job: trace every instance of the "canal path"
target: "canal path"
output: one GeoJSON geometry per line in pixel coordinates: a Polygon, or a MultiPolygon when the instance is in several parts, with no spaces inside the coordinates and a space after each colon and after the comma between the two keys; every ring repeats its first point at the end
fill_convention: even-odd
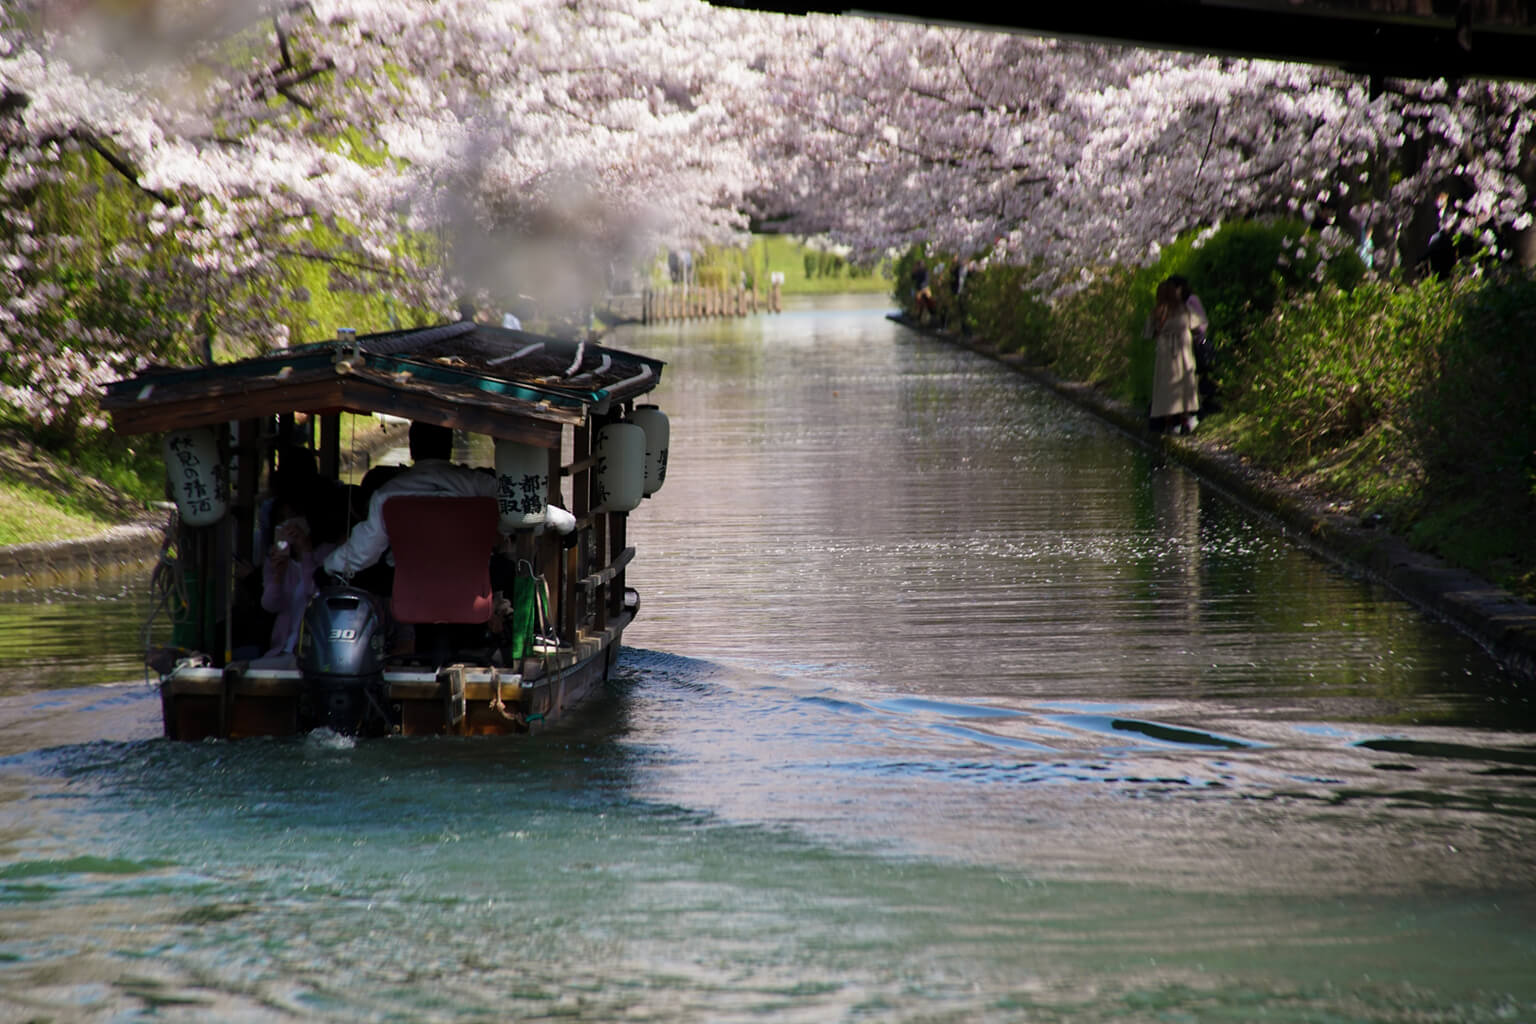
{"type": "Polygon", "coordinates": [[[613,342],[669,360],[657,400],[673,417],[668,483],[630,519],[642,609],[610,693],[569,724],[534,739],[170,744],[158,738],[158,700],[130,666],[143,592],[130,582],[0,599],[0,1019],[888,1021],[1531,1021],[1536,1008],[1536,714],[1524,688],[1469,638],[1317,557],[1162,456],[996,362],[904,329],[867,300],[824,300],[772,316],[627,329],[613,342]]]}

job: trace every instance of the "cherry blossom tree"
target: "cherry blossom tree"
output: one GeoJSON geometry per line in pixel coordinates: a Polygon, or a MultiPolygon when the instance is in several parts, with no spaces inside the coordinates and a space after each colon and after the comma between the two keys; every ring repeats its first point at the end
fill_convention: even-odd
{"type": "Polygon", "coordinates": [[[580,281],[588,268],[662,240],[722,238],[746,226],[741,195],[758,171],[740,121],[759,77],[743,60],[741,24],[753,17],[685,0],[569,4],[550,2],[379,3],[375,0],[331,0],[297,23],[309,47],[327,52],[345,74],[348,121],[376,125],[377,141],[409,180],[409,226],[442,233],[460,274],[484,289],[509,285],[545,293],[559,289],[561,274],[580,281]]]}
{"type": "Polygon", "coordinates": [[[783,114],[773,146],[793,175],[763,203],[793,213],[793,225],[822,230],[870,255],[923,239],[942,249],[1037,265],[1046,289],[1069,288],[1094,266],[1145,261],[1180,233],[1243,217],[1294,213],[1316,225],[1324,248],[1336,253],[1370,238],[1390,268],[1403,238],[1443,189],[1454,194],[1447,218],[1496,249],[1498,227],[1521,231],[1531,224],[1533,89],[1520,84],[1396,82],[1372,96],[1366,79],[1321,67],[1071,43],[975,30],[848,18],[810,17],[802,23],[800,48],[785,48],[771,78],[783,114]]]}
{"type": "Polygon", "coordinates": [[[6,357],[1,398],[41,423],[73,415],[74,401],[126,366],[216,330],[269,344],[285,343],[286,276],[296,260],[323,262],[338,286],[386,288],[403,302],[451,311],[467,290],[499,305],[520,291],[567,302],[594,290],[608,262],[669,238],[722,238],[746,225],[742,195],[757,173],[748,135],[736,128],[760,76],[742,56],[748,16],[682,0],[570,4],[547,0],[320,0],[299,4],[146,3],[127,8],[36,4],[7,11],[0,36],[0,201],[11,221],[0,235],[9,294],[0,333],[6,357]],[[70,316],[66,266],[83,247],[84,218],[35,218],[38,186],[60,193],[105,176],[127,184],[140,198],[111,252],[88,269],[126,282],[113,290],[156,300],[163,321],[141,332],[106,331],[70,316]]]}
{"type": "Polygon", "coordinates": [[[126,34],[111,20],[42,6],[9,10],[0,41],[0,198],[6,220],[0,235],[7,285],[0,319],[1,397],[36,423],[69,436],[78,425],[97,426],[91,400],[100,383],[147,359],[185,360],[196,341],[218,331],[282,344],[283,261],[310,246],[317,223],[346,221],[349,229],[326,258],[338,265],[384,247],[399,234],[383,198],[399,188],[396,174],[347,158],[304,102],[289,98],[318,68],[297,63],[277,30],[271,55],[263,54],[260,29],[221,17],[208,22],[233,35],[189,35],[180,28],[146,36],[126,34]],[[163,59],[171,43],[184,55],[174,62],[163,59]]]}
{"type": "Polygon", "coordinates": [[[1146,260],[1177,235],[1237,218],[1292,213],[1312,222],[1324,247],[1340,252],[1371,238],[1389,268],[1400,249],[1409,255],[1444,191],[1448,226],[1495,250],[1531,223],[1533,92],[1527,85],[1390,81],[1374,95],[1365,80],[1332,70],[848,17],[785,17],[673,0],[18,0],[0,14],[0,401],[39,424],[91,425],[95,385],[146,359],[188,360],[215,334],[260,346],[284,344],[299,294],[295,266],[325,266],[333,286],[387,292],[404,305],[451,314],[464,295],[503,309],[519,294],[573,306],[600,289],[605,272],[657,247],[732,239],[755,216],[780,216],[872,257],[917,241],[1032,267],[1047,294],[1072,287],[1097,266],[1146,260]]]}

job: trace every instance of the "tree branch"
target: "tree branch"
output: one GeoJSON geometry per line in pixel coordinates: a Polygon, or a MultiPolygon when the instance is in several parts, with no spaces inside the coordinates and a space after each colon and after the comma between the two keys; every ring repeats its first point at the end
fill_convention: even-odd
{"type": "Polygon", "coordinates": [[[277,255],[294,257],[377,274],[389,277],[403,278],[405,274],[397,269],[350,258],[331,255],[315,251],[282,247],[269,247],[267,251],[277,255]]]}
{"type": "Polygon", "coordinates": [[[1204,166],[1211,150],[1217,125],[1222,110],[1218,105],[1213,112],[1209,134],[1194,178],[1197,183],[1202,175],[1204,166]]]}
{"type": "Polygon", "coordinates": [[[93,134],[78,129],[70,131],[69,136],[93,150],[134,187],[167,207],[177,206],[177,199],[172,195],[143,185],[139,178],[139,172],[123,158],[110,150],[93,134]]]}
{"type": "Polygon", "coordinates": [[[954,61],[954,66],[964,82],[967,89],[970,93],[984,109],[986,100],[977,88],[967,71],[959,54],[955,36],[950,36],[947,41],[949,50],[954,61]]]}

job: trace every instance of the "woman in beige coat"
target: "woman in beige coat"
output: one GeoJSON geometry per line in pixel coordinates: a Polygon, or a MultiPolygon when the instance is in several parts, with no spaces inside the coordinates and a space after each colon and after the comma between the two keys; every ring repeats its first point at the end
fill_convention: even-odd
{"type": "Polygon", "coordinates": [[[1152,427],[1174,433],[1191,433],[1198,422],[1199,398],[1192,335],[1193,330],[1207,328],[1204,315],[1191,310],[1185,303],[1183,293],[1177,281],[1167,280],[1158,287],[1151,325],[1155,342],[1154,375],[1150,414],[1152,427]]]}

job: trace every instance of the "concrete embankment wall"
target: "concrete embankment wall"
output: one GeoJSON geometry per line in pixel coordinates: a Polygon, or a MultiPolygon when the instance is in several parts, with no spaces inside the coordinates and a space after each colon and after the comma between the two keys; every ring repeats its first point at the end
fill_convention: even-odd
{"type": "Polygon", "coordinates": [[[141,567],[147,569],[158,556],[164,536],[164,523],[146,522],[115,527],[93,537],[0,547],[0,591],[26,590],[117,575],[141,567]]]}

